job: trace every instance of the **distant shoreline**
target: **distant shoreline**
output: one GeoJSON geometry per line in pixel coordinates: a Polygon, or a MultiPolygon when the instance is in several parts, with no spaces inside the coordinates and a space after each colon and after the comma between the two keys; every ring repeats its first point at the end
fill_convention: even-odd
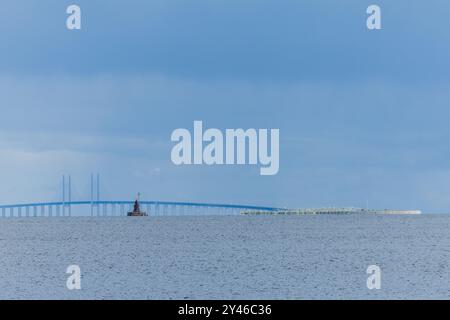
{"type": "Polygon", "coordinates": [[[373,214],[396,215],[417,215],[422,214],[421,210],[406,210],[384,209],[380,210],[376,209],[347,208],[304,208],[302,209],[290,209],[275,211],[259,211],[253,210],[247,211],[243,211],[242,214],[247,215],[307,215],[330,214],[340,215],[355,214],[373,214]]]}

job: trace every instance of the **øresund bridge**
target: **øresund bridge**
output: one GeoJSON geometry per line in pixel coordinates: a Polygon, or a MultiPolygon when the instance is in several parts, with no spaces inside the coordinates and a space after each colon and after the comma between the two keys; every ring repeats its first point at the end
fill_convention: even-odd
{"type": "MultiPolygon", "coordinates": [[[[72,216],[73,213],[78,216],[77,212],[88,209],[91,216],[126,216],[127,212],[132,210],[134,201],[112,200],[100,200],[100,177],[97,173],[97,176],[91,175],[91,191],[89,200],[73,201],[72,196],[71,179],[70,175],[62,177],[62,194],[61,201],[51,202],[27,203],[12,204],[0,205],[0,217],[61,217],[72,216]]],[[[281,208],[246,205],[187,202],[157,201],[140,200],[139,202],[143,210],[147,212],[149,216],[186,215],[236,215],[244,211],[254,210],[255,211],[275,211],[282,210],[281,208]]]]}

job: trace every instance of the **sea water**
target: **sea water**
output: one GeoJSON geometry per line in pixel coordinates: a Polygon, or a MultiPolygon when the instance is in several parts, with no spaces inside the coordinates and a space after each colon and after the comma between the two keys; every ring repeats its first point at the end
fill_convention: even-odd
{"type": "Polygon", "coordinates": [[[124,217],[0,218],[0,299],[347,299],[450,299],[450,215],[424,215],[417,216],[359,215],[277,216],[179,216],[157,217],[124,217]],[[69,290],[66,285],[69,275],[65,272],[70,264],[79,266],[81,273],[81,290],[69,290]],[[381,288],[369,290],[367,286],[367,267],[376,264],[381,270],[381,288]]]}

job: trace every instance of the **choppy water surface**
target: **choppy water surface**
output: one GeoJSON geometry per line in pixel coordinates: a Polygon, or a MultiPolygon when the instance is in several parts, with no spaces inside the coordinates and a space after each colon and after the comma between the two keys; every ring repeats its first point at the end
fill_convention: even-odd
{"type": "Polygon", "coordinates": [[[120,299],[333,299],[350,298],[355,299],[450,298],[450,215],[394,216],[329,216],[214,216],[83,218],[20,218],[0,219],[0,298],[57,299],[120,299]],[[81,291],[66,289],[66,267],[73,264],[79,265],[82,273],[81,291]],[[380,265],[382,271],[381,290],[368,290],[366,268],[372,264],[380,265]]]}

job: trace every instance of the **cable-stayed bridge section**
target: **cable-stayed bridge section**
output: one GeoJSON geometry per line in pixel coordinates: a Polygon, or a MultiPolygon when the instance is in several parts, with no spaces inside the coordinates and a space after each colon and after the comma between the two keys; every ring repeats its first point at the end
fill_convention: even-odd
{"type": "MultiPolygon", "coordinates": [[[[100,200],[100,178],[98,174],[94,180],[94,175],[91,175],[91,199],[84,201],[73,201],[71,193],[71,178],[63,176],[62,183],[62,200],[54,202],[43,202],[0,205],[0,217],[55,217],[76,216],[80,215],[85,216],[126,216],[129,211],[133,209],[134,201],[112,200],[100,200]],[[81,212],[87,212],[87,214],[78,214],[81,212]]],[[[231,204],[223,204],[192,202],[153,201],[139,200],[142,209],[146,211],[149,216],[190,215],[236,215],[248,210],[261,211],[278,211],[283,209],[274,207],[231,204]]]]}
{"type": "MultiPolygon", "coordinates": [[[[0,205],[0,209],[1,217],[14,217],[63,216],[72,216],[73,208],[80,206],[90,206],[91,216],[125,216],[128,211],[132,210],[134,201],[74,201],[70,202],[54,202],[32,203],[5,205],[0,205]]],[[[282,209],[277,208],[246,205],[221,204],[186,202],[150,201],[140,201],[141,207],[151,216],[184,215],[236,215],[246,210],[265,211],[277,211],[282,209]]]]}

